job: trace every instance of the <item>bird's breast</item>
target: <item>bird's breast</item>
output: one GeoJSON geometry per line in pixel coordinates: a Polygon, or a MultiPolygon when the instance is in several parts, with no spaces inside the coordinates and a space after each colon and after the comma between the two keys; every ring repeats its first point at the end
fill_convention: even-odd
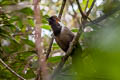
{"type": "Polygon", "coordinates": [[[69,47],[69,45],[72,40],[74,36],[74,34],[66,27],[62,27],[61,31],[59,35],[55,36],[55,39],[57,43],[60,47],[62,50],[66,52],[69,47]]]}

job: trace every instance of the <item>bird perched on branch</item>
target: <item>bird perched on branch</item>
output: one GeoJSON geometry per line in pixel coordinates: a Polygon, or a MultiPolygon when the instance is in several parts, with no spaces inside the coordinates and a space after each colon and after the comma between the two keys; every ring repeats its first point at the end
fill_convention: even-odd
{"type": "MultiPolygon", "coordinates": [[[[64,52],[67,52],[68,49],[71,41],[73,40],[74,36],[74,34],[66,27],[61,23],[59,18],[56,16],[50,16],[52,17],[48,18],[49,26],[50,24],[53,31],[53,33],[55,37],[55,39],[57,43],[64,52]]],[[[79,45],[80,46],[79,42],[78,43],[76,46],[78,46],[79,45]]],[[[81,50],[81,47],[79,47],[80,48],[81,50]]]]}
{"type": "MultiPolygon", "coordinates": [[[[55,39],[57,43],[64,52],[67,52],[68,49],[71,41],[73,40],[74,36],[74,34],[66,27],[61,23],[59,18],[56,16],[50,16],[52,17],[48,18],[49,26],[50,24],[53,31],[53,33],[55,37],[55,39]]],[[[76,48],[79,48],[75,50],[75,49],[72,50],[75,51],[77,50],[78,52],[80,49],[80,53],[82,51],[81,47],[79,43],[78,41],[78,45],[77,43],[76,48]]],[[[73,52],[72,53],[73,55],[73,52]]]]}
{"type": "Polygon", "coordinates": [[[74,35],[68,28],[64,26],[56,16],[51,16],[53,17],[48,18],[49,24],[50,24],[53,31],[53,33],[55,37],[55,39],[57,43],[60,47],[62,50],[66,52],[68,50],[70,42],[71,42],[74,36],[74,35]]]}
{"type": "MultiPolygon", "coordinates": [[[[72,41],[74,37],[74,34],[66,27],[60,22],[59,18],[58,18],[55,16],[50,16],[52,17],[48,18],[49,26],[50,24],[53,31],[54,36],[57,43],[64,52],[67,52],[68,48],[69,48],[70,44],[72,41]]],[[[83,67],[81,65],[83,64],[82,61],[81,55],[82,51],[82,49],[78,41],[77,43],[73,49],[71,55],[70,55],[72,58],[72,64],[75,71],[76,72],[79,74],[80,73],[82,68],[79,67],[83,67]]]]}

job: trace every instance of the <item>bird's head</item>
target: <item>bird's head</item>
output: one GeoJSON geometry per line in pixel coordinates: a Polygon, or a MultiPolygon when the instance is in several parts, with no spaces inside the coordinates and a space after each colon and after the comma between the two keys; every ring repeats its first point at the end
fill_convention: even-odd
{"type": "Polygon", "coordinates": [[[61,31],[62,27],[60,24],[60,19],[56,16],[52,16],[47,19],[49,23],[50,26],[51,24],[51,27],[55,36],[59,35],[61,31]]]}
{"type": "Polygon", "coordinates": [[[60,22],[60,19],[56,16],[51,16],[51,17],[47,19],[50,25],[52,25],[52,24],[60,22]]]}

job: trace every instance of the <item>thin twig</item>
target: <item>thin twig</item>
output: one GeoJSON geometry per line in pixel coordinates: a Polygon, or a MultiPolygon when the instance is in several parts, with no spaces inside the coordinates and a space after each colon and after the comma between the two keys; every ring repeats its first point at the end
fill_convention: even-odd
{"type": "Polygon", "coordinates": [[[94,0],[92,3],[92,4],[86,15],[87,16],[89,16],[90,13],[93,8],[94,4],[95,4],[96,0],[94,0]]]}
{"type": "MultiPolygon", "coordinates": [[[[79,0],[76,0],[79,10],[82,16],[82,19],[86,22],[87,19],[91,19],[88,17],[93,7],[95,2],[97,1],[95,0],[94,0],[90,8],[87,13],[86,15],[84,12],[83,12],[79,2],[79,0]]],[[[83,21],[83,23],[84,23],[84,22],[83,21]]]]}
{"type": "MultiPolygon", "coordinates": [[[[88,17],[96,1],[97,0],[94,0],[90,8],[87,13],[85,13],[82,11],[82,9],[80,5],[78,0],[76,0],[79,10],[82,16],[83,13],[85,14],[83,15],[81,19],[84,25],[85,24],[86,24],[88,18],[92,23],[96,24],[88,17]]],[[[98,24],[97,23],[97,25],[98,25],[98,24]]]]}
{"type": "Polygon", "coordinates": [[[77,19],[77,21],[80,25],[80,21],[77,16],[77,13],[74,9],[73,2],[71,0],[69,1],[73,11],[76,19],[77,19]]]}
{"type": "Polygon", "coordinates": [[[82,10],[81,6],[80,5],[79,0],[76,0],[78,7],[79,10],[81,14],[83,19],[86,19],[87,18],[83,11],[82,10]]]}
{"type": "Polygon", "coordinates": [[[102,21],[115,13],[120,10],[120,6],[119,8],[120,5],[117,5],[119,6],[113,9],[108,13],[103,15],[103,16],[97,18],[97,19],[91,21],[93,22],[88,22],[84,25],[89,26],[94,24],[92,23],[96,23],[96,24],[102,21]]]}
{"type": "Polygon", "coordinates": [[[31,59],[36,55],[31,55],[33,56],[28,57],[27,61],[26,59],[27,63],[24,67],[23,71],[21,71],[25,74],[27,73],[25,73],[30,65],[31,61],[31,59]]]}
{"type": "Polygon", "coordinates": [[[86,7],[85,8],[85,12],[88,12],[86,11],[88,6],[89,0],[87,0],[86,7]]]}
{"type": "Polygon", "coordinates": [[[12,69],[1,59],[0,60],[0,61],[9,71],[22,80],[27,80],[21,76],[12,69]]]}
{"type": "Polygon", "coordinates": [[[54,36],[53,35],[50,41],[49,47],[46,53],[46,61],[48,59],[51,51],[52,45],[54,40],[54,36]]]}
{"type": "Polygon", "coordinates": [[[66,2],[66,0],[63,0],[62,3],[62,4],[58,17],[60,20],[62,15],[66,2]]]}
{"type": "MultiPolygon", "coordinates": [[[[46,53],[46,60],[47,60],[50,54],[52,46],[54,39],[54,35],[52,33],[52,37],[50,42],[49,47],[46,53]]],[[[61,19],[63,12],[66,2],[66,0],[63,0],[62,3],[61,8],[59,13],[58,18],[61,19]]]]}
{"type": "Polygon", "coordinates": [[[77,14],[75,10],[74,9],[73,2],[70,0],[69,0],[70,4],[75,15],[77,14]]]}

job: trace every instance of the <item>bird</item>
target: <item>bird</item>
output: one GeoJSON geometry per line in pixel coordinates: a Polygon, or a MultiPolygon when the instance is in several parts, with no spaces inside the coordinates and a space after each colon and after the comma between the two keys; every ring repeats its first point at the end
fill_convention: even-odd
{"type": "MultiPolygon", "coordinates": [[[[75,36],[72,31],[68,29],[68,28],[64,26],[65,25],[61,23],[60,19],[56,16],[52,16],[47,19],[49,23],[49,24],[51,27],[53,31],[54,36],[57,43],[64,52],[67,52],[68,48],[69,48],[70,44],[75,36]]],[[[78,41],[77,45],[78,44],[77,46],[80,45],[78,41]]],[[[81,50],[81,47],[80,48],[81,50]]]]}
{"type": "MultiPolygon", "coordinates": [[[[65,52],[67,52],[68,48],[69,48],[70,44],[75,36],[71,30],[69,29],[67,28],[69,27],[63,26],[65,25],[61,23],[60,19],[56,16],[52,16],[46,19],[48,20],[50,27],[51,25],[52,32],[53,30],[54,37],[57,43],[61,49],[65,52]]],[[[74,47],[72,51],[70,56],[72,57],[72,63],[74,67],[76,70],[77,72],[79,67],[80,67],[81,59],[82,48],[79,42],[77,42],[77,43],[74,47]]]]}
{"type": "Polygon", "coordinates": [[[56,17],[58,16],[50,16],[52,17],[48,18],[49,26],[50,24],[53,31],[54,36],[57,43],[64,52],[68,52],[67,51],[69,47],[70,42],[73,40],[74,36],[74,34],[66,27],[61,23],[59,18],[56,17]]]}
{"type": "MultiPolygon", "coordinates": [[[[60,48],[65,52],[67,52],[68,48],[69,48],[70,44],[75,36],[71,30],[69,29],[67,28],[69,27],[64,27],[66,26],[62,23],[61,23],[60,19],[56,16],[52,16],[46,19],[48,20],[50,26],[51,26],[54,36],[55,39],[60,48]]],[[[83,51],[82,50],[82,49],[78,41],[77,44],[75,47],[79,47],[79,50],[83,51]]],[[[74,52],[74,49],[73,50],[74,52]]]]}

